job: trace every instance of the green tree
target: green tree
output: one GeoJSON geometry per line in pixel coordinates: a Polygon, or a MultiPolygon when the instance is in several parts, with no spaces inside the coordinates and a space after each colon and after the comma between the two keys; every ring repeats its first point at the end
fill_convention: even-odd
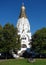
{"type": "Polygon", "coordinates": [[[19,37],[17,28],[14,27],[14,25],[7,23],[9,24],[4,24],[6,25],[2,28],[1,24],[0,27],[0,52],[2,52],[6,53],[6,59],[7,57],[7,52],[8,54],[10,50],[19,49],[20,49],[21,44],[20,43],[20,35],[19,37]]]}
{"type": "Polygon", "coordinates": [[[3,27],[3,31],[4,43],[5,44],[3,48],[5,49],[3,50],[8,52],[9,50],[17,48],[17,49],[20,48],[20,38],[18,37],[20,37],[17,33],[18,31],[16,30],[18,29],[13,26],[14,25],[7,24],[3,27]]]}
{"type": "Polygon", "coordinates": [[[1,25],[0,26],[0,53],[2,51],[3,45],[3,29],[1,25]]]}
{"type": "Polygon", "coordinates": [[[36,52],[42,53],[46,53],[46,28],[43,28],[39,30],[35,32],[35,33],[32,37],[32,49],[36,52]]]}

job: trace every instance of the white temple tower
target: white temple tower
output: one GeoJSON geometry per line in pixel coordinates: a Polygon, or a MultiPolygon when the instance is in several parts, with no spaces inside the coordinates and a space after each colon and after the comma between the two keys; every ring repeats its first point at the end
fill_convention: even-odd
{"type": "Polygon", "coordinates": [[[29,21],[26,15],[25,8],[24,4],[23,6],[22,4],[20,15],[17,23],[18,35],[20,35],[21,43],[21,50],[17,52],[19,53],[17,54],[21,53],[31,47],[30,43],[31,37],[30,26],[29,21]]]}

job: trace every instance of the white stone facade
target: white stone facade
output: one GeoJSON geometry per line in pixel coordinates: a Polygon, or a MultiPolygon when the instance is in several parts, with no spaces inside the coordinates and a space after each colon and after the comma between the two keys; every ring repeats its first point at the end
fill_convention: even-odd
{"type": "Polygon", "coordinates": [[[21,50],[17,52],[19,53],[17,54],[21,53],[21,52],[26,50],[26,49],[31,47],[30,43],[31,37],[30,26],[29,21],[25,14],[25,7],[23,5],[21,9],[22,9],[21,12],[22,10],[22,14],[24,10],[24,14],[25,15],[21,14],[20,18],[19,18],[17,23],[18,35],[20,35],[21,43],[21,50]]]}

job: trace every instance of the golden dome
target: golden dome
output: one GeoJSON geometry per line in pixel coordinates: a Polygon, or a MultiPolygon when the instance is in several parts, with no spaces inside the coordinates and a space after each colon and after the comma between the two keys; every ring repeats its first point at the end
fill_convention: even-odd
{"type": "Polygon", "coordinates": [[[23,3],[21,9],[21,10],[19,18],[23,18],[21,17],[27,18],[25,10],[25,7],[23,3]]]}

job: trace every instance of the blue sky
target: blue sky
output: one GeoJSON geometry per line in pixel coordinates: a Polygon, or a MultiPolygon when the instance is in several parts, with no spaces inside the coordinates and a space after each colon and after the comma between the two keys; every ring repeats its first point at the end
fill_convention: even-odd
{"type": "Polygon", "coordinates": [[[31,32],[32,34],[36,32],[34,31],[38,31],[37,30],[42,28],[45,27],[46,27],[46,0],[0,0],[0,23],[3,27],[7,22],[8,24],[8,22],[14,25],[15,26],[16,26],[18,18],[19,18],[20,10],[22,5],[22,1],[23,1],[26,8],[26,13],[28,17],[30,24],[31,28],[31,32]]]}

